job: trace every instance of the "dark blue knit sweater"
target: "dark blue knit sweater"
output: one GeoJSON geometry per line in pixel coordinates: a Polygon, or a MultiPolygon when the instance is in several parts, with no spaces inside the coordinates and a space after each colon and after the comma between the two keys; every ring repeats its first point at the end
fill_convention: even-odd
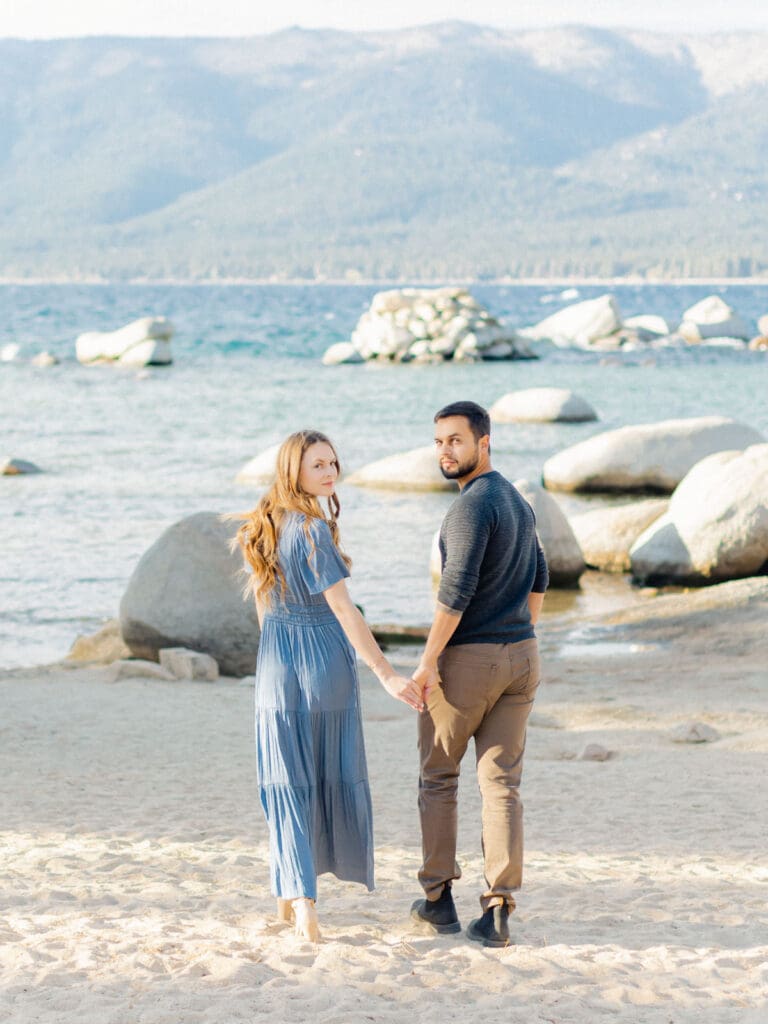
{"type": "Polygon", "coordinates": [[[513,643],[535,637],[528,605],[528,597],[531,592],[544,593],[549,582],[545,557],[536,535],[534,514],[530,506],[513,485],[496,471],[490,471],[475,478],[467,484],[447,512],[440,531],[442,574],[438,595],[439,603],[450,609],[462,612],[462,618],[450,641],[450,645],[478,643],[513,643]]]}

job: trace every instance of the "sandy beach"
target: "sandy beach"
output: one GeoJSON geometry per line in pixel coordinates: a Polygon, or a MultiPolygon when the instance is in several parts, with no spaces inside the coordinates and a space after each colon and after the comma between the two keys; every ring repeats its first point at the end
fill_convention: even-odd
{"type": "MultiPolygon", "coordinates": [[[[415,800],[415,725],[410,713],[363,675],[367,746],[375,814],[377,889],[373,895],[325,876],[319,885],[323,943],[304,944],[276,920],[268,885],[268,837],[255,799],[251,685],[246,682],[190,683],[131,679],[108,684],[105,669],[59,665],[6,672],[0,676],[0,742],[3,912],[0,921],[0,1021],[81,1024],[229,1024],[236,1021],[409,1022],[417,1015],[437,1021],[538,1022],[732,1022],[761,1024],[768,1019],[768,940],[765,765],[768,748],[768,582],[763,578],[678,596],[655,598],[574,628],[549,619],[540,631],[545,673],[530,728],[524,786],[526,810],[526,878],[513,921],[515,946],[487,951],[460,936],[433,937],[408,920],[421,848],[415,800]],[[712,742],[674,742],[673,729],[697,721],[718,731],[712,742]],[[579,759],[588,742],[612,752],[604,762],[579,759]]],[[[463,774],[459,854],[465,877],[454,888],[463,926],[476,914],[481,880],[478,796],[470,755],[463,774]]],[[[404,669],[415,663],[417,649],[399,648],[393,657],[404,669]]]]}

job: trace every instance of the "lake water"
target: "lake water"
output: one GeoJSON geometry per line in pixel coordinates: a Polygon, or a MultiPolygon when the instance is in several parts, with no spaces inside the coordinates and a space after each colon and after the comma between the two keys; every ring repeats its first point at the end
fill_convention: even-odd
{"type": "MultiPolygon", "coordinates": [[[[46,471],[39,476],[0,478],[0,666],[43,663],[63,656],[77,633],[92,631],[115,612],[128,579],[142,552],[175,520],[199,510],[238,511],[252,506],[258,492],[234,484],[234,476],[248,459],[295,429],[310,426],[328,431],[337,445],[347,471],[385,455],[430,443],[433,411],[450,401],[466,397],[488,406],[506,391],[535,386],[571,387],[597,407],[599,424],[496,426],[493,437],[494,465],[511,478],[538,477],[548,455],[602,430],[630,423],[709,414],[730,415],[768,434],[768,354],[704,348],[613,356],[549,349],[539,361],[471,365],[323,367],[318,360],[329,343],[346,339],[377,288],[370,286],[0,285],[0,346],[15,342],[22,346],[18,360],[0,364],[0,455],[32,460],[46,471]],[[143,315],[167,315],[175,325],[174,366],[143,371],[81,366],[74,360],[74,339],[83,330],[111,330],[143,315]],[[63,360],[49,370],[31,367],[29,358],[47,348],[63,360]]],[[[432,600],[428,569],[430,543],[452,495],[378,492],[341,484],[342,539],[354,561],[352,592],[372,622],[427,623],[432,600]]],[[[651,311],[675,319],[696,300],[717,291],[749,319],[768,312],[768,286],[645,285],[612,287],[625,316],[651,311]]],[[[566,303],[551,286],[475,286],[472,294],[513,327],[533,323],[566,303]]],[[[584,589],[600,596],[626,584],[603,581],[584,589]]],[[[569,605],[578,615],[593,607],[578,596],[569,605]]],[[[580,287],[578,299],[591,298],[607,288],[580,287]]],[[[586,505],[586,499],[567,498],[566,508],[586,505]]]]}

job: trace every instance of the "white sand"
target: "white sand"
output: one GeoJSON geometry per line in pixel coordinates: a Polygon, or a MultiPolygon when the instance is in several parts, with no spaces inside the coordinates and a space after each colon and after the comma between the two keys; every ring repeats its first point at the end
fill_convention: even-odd
{"type": "MultiPolygon", "coordinates": [[[[409,922],[420,846],[415,800],[415,729],[411,714],[365,678],[366,732],[375,811],[377,891],[320,879],[321,946],[301,942],[276,921],[269,889],[266,832],[254,793],[250,687],[235,683],[171,683],[131,680],[108,685],[102,669],[41,668],[0,676],[0,769],[2,773],[0,891],[0,1020],[23,1024],[175,1024],[253,1022],[481,1021],[486,1022],[732,1022],[762,1024],[768,1020],[768,878],[767,835],[768,668],[765,602],[721,616],[687,619],[673,647],[647,646],[676,628],[641,621],[616,627],[611,639],[635,644],[597,656],[566,646],[556,628],[543,633],[546,673],[531,727],[524,784],[527,832],[526,879],[513,922],[515,947],[489,951],[458,936],[435,938],[409,922]],[[669,729],[690,719],[710,723],[723,737],[712,744],[671,743],[669,729]],[[598,742],[616,753],[603,763],[575,759],[587,742],[598,742]]],[[[460,856],[465,876],[454,888],[463,924],[476,914],[481,881],[478,798],[469,759],[462,785],[460,856]]]]}

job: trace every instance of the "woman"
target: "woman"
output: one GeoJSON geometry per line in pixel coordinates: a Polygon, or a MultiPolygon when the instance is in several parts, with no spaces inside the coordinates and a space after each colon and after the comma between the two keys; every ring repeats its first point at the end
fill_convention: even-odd
{"type": "Polygon", "coordinates": [[[341,507],[334,489],[341,469],[329,438],[316,431],[301,431],[286,438],[277,455],[276,479],[236,535],[252,574],[248,588],[255,594],[261,633],[256,674],[256,743],[260,795],[270,834],[272,889],[278,900],[278,917],[287,921],[294,917],[297,934],[316,942],[319,937],[316,876],[325,872],[373,887],[372,825],[354,650],[367,663],[390,695],[421,711],[421,688],[411,680],[397,675],[381,651],[346,589],[350,561],[339,549],[337,518],[341,507]],[[320,504],[326,499],[327,515],[320,504]]]}

